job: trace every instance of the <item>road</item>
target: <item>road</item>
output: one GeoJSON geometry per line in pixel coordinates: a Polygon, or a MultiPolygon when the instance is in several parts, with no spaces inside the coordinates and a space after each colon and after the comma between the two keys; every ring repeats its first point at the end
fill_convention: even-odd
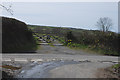
{"type": "MultiPolygon", "coordinates": [[[[2,60],[4,61],[8,61],[8,62],[12,60],[12,61],[21,62],[29,62],[27,63],[32,64],[31,60],[32,61],[37,62],[41,62],[45,63],[43,62],[60,61],[73,61],[80,62],[77,64],[67,64],[50,69],[49,70],[49,68],[49,67],[42,71],[45,72],[46,69],[48,69],[48,72],[41,74],[39,76],[41,75],[42,77],[39,77],[41,78],[43,77],[48,78],[96,78],[96,75],[95,75],[98,68],[103,68],[108,67],[118,62],[118,57],[111,56],[107,56],[92,54],[92,53],[90,54],[86,52],[78,50],[73,50],[63,46],[54,46],[54,47],[47,45],[41,45],[42,49],[37,52],[38,53],[26,54],[3,54],[2,56],[2,60]],[[46,75],[47,76],[42,76],[44,75],[42,74],[46,75]]],[[[30,68],[30,66],[22,66],[27,68],[23,68],[23,72],[24,71],[27,69],[29,72],[28,68],[30,68]]],[[[32,78],[34,78],[35,75],[36,77],[36,74],[32,74],[30,74],[30,76],[28,75],[30,77],[27,77],[28,78],[31,78],[31,76],[32,75],[33,76],[32,78]]],[[[25,74],[26,73],[22,73],[22,74],[19,75],[25,75],[25,74]]],[[[54,64],[50,64],[49,66],[53,65],[54,64]]],[[[24,77],[25,79],[26,77],[27,76],[25,76],[24,77]]],[[[31,67],[30,71],[32,69],[31,67]]],[[[38,69],[37,71],[39,71],[38,69]]],[[[27,74],[27,71],[26,72],[27,74]]]]}
{"type": "Polygon", "coordinates": [[[83,51],[84,50],[74,50],[64,46],[59,45],[51,46],[47,44],[42,44],[41,46],[40,44],[40,49],[35,52],[37,53],[28,53],[4,54],[2,56],[2,61],[8,64],[11,62],[14,62],[18,64],[21,62],[26,63],[22,65],[22,68],[19,73],[15,74],[15,77],[20,78],[97,78],[97,73],[96,73],[99,68],[105,68],[115,64],[118,63],[118,57],[112,56],[108,56],[100,55],[83,51]]]}

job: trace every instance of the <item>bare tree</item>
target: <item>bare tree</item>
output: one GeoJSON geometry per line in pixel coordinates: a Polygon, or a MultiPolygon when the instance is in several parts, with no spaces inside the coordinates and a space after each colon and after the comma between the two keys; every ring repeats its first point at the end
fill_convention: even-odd
{"type": "Polygon", "coordinates": [[[9,7],[3,6],[5,5],[0,4],[0,6],[12,15],[13,15],[13,10],[11,9],[12,5],[9,5],[9,7]]]}
{"type": "Polygon", "coordinates": [[[106,17],[102,18],[101,17],[98,21],[96,26],[101,30],[104,32],[106,32],[110,30],[110,29],[113,25],[112,20],[110,18],[106,17]]]}

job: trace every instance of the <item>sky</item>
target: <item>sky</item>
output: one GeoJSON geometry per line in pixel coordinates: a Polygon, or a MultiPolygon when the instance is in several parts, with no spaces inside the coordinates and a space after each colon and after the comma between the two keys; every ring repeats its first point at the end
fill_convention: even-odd
{"type": "Polygon", "coordinates": [[[119,0],[1,0],[1,2],[119,2],[119,0]]]}
{"type": "MultiPolygon", "coordinates": [[[[96,22],[97,22],[99,18],[104,17],[109,17],[111,20],[112,18],[113,26],[111,29],[111,31],[118,32],[118,3],[116,2],[12,2],[12,10],[14,11],[13,14],[15,15],[10,15],[7,11],[3,9],[2,15],[5,16],[12,17],[17,19],[23,21],[28,24],[39,25],[57,26],[58,27],[67,27],[80,28],[82,29],[95,30],[99,28],[96,26],[96,22]]],[[[7,6],[11,3],[2,3],[7,6]]]]}

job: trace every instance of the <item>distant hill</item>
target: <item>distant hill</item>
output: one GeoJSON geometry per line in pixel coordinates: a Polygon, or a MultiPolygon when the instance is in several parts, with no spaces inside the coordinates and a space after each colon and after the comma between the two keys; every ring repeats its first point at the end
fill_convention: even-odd
{"type": "Polygon", "coordinates": [[[10,52],[27,52],[35,50],[36,44],[34,43],[36,43],[32,35],[32,32],[28,30],[27,25],[25,23],[18,20],[12,18],[2,17],[2,51],[3,53],[10,52]]]}

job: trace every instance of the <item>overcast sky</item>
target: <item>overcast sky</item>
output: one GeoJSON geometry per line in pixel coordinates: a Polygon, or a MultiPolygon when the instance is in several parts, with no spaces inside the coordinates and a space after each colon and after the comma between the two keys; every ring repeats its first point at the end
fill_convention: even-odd
{"type": "MultiPolygon", "coordinates": [[[[14,12],[14,15],[12,17],[16,17],[15,18],[25,22],[28,24],[46,25],[61,26],[78,28],[87,29],[97,29],[96,24],[96,23],[100,17],[108,17],[112,19],[114,25],[113,26],[112,31],[117,32],[118,30],[118,3],[116,2],[15,2],[13,3],[12,4],[12,8],[14,12]]],[[[3,15],[11,17],[11,16],[9,13],[4,10],[3,11],[3,15]]],[[[9,3],[5,4],[6,5],[9,3]]]]}

